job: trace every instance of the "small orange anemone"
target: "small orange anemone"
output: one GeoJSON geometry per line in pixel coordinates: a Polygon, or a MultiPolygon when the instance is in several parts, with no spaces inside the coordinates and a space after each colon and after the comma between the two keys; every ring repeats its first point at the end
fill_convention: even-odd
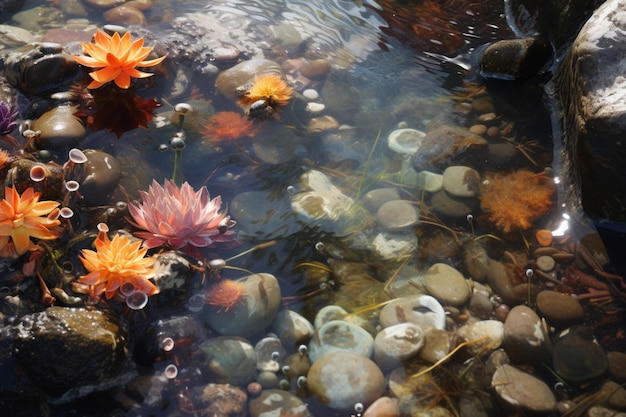
{"type": "Polygon", "coordinates": [[[281,76],[274,74],[267,74],[255,77],[251,87],[239,100],[240,105],[245,106],[249,106],[259,101],[263,101],[268,105],[272,107],[285,106],[292,97],[293,91],[281,76]]]}
{"type": "Polygon", "coordinates": [[[250,120],[244,116],[236,112],[224,111],[216,114],[211,117],[202,132],[209,142],[217,143],[218,142],[235,140],[244,137],[253,137],[258,131],[258,127],[250,120]]]}
{"type": "Polygon", "coordinates": [[[100,231],[95,242],[96,251],[86,249],[82,250],[80,259],[89,273],[78,278],[78,282],[90,286],[91,297],[98,298],[103,292],[107,299],[111,299],[122,285],[128,283],[132,284],[136,290],[149,295],[157,294],[160,290],[149,280],[154,274],[153,268],[154,259],[145,257],[148,248],[141,248],[142,240],[131,242],[127,236],[121,235],[115,235],[111,241],[107,235],[108,229],[105,224],[99,224],[100,231]]]}
{"type": "Polygon", "coordinates": [[[41,193],[37,192],[31,187],[27,188],[21,196],[14,188],[5,187],[5,197],[0,203],[0,249],[4,248],[11,237],[17,254],[21,255],[34,247],[30,239],[32,237],[45,240],[50,240],[58,237],[59,233],[50,229],[59,225],[58,212],[53,213],[60,203],[53,201],[39,201],[41,193]]]}
{"type": "Polygon", "coordinates": [[[509,233],[513,231],[528,229],[535,220],[546,214],[552,205],[555,188],[553,180],[544,173],[535,173],[525,169],[521,169],[512,173],[487,175],[487,179],[481,187],[481,207],[485,213],[488,220],[505,233],[509,233]]]}
{"type": "Polygon", "coordinates": [[[112,80],[119,88],[126,89],[130,87],[131,78],[145,78],[154,74],[138,71],[135,67],[147,67],[154,66],[162,62],[166,58],[164,56],[151,60],[143,60],[152,52],[153,48],[143,46],[144,41],[143,37],[131,42],[131,34],[127,31],[122,37],[117,32],[112,36],[98,30],[95,35],[93,43],[81,43],[84,53],[90,56],[73,56],[74,60],[85,66],[100,69],[89,73],[93,81],[86,87],[92,89],[98,88],[112,80]]]}
{"type": "Polygon", "coordinates": [[[205,295],[205,302],[208,304],[218,308],[218,311],[227,311],[231,308],[242,302],[242,298],[245,291],[245,285],[240,282],[227,279],[222,279],[222,280],[212,285],[211,287],[205,295]]]}

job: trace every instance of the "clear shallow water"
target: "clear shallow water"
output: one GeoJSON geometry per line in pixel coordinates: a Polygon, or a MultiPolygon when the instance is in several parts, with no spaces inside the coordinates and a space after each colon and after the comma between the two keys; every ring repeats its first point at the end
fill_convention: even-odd
{"type": "MultiPolygon", "coordinates": [[[[180,66],[191,82],[179,92],[172,86],[175,73],[158,74],[155,87],[144,93],[162,103],[150,127],[127,132],[118,139],[106,131],[91,132],[81,147],[103,148],[119,158],[124,168],[122,183],[126,194],[116,193],[110,202],[138,197],[137,190],[145,189],[152,179],[170,178],[174,169],[174,153],[160,145],[168,144],[173,130],[159,127],[159,118],[169,119],[172,103],[191,102],[198,111],[186,120],[187,146],[181,154],[179,177],[189,181],[195,188],[206,184],[212,196],[220,195],[227,205],[244,192],[259,191],[279,209],[289,199],[292,186],[297,191],[300,174],[313,168],[324,172],[346,194],[356,199],[376,187],[397,186],[406,200],[420,201],[412,173],[386,146],[387,135],[401,123],[424,132],[444,123],[470,128],[480,115],[464,106],[472,97],[487,93],[502,124],[511,123],[515,144],[526,144],[529,159],[517,164],[539,170],[552,165],[552,142],[550,116],[543,106],[542,79],[522,84],[483,83],[473,71],[471,54],[474,48],[488,41],[513,37],[506,25],[500,1],[472,2],[458,0],[417,2],[413,3],[336,1],[310,2],[265,1],[264,2],[155,1],[152,9],[146,12],[149,30],[166,32],[176,17],[185,16],[207,25],[219,22],[221,39],[232,31],[234,45],[243,39],[251,58],[261,51],[270,59],[297,58],[306,54],[328,60],[333,70],[309,86],[320,91],[325,99],[324,86],[332,85],[335,100],[347,102],[346,107],[336,106],[326,112],[353,130],[333,140],[332,133],[312,134],[299,124],[297,116],[288,110],[280,120],[266,122],[260,145],[250,140],[240,147],[209,146],[201,133],[209,114],[237,109],[233,102],[219,94],[214,87],[214,76],[199,72],[193,59],[181,60],[180,66]],[[275,163],[261,152],[281,136],[297,142],[292,151],[275,163]],[[298,46],[277,46],[275,26],[286,25],[300,35],[298,46]]],[[[241,247],[231,250],[204,250],[206,258],[228,258],[267,240],[276,239],[275,245],[234,260],[230,265],[256,272],[269,272],[280,278],[283,297],[302,295],[314,289],[302,274],[302,264],[320,262],[345,254],[331,249],[344,244],[336,235],[302,226],[295,217],[285,212],[270,226],[246,230],[243,218],[238,227],[241,247]],[[319,250],[321,241],[326,250],[319,250]]],[[[66,405],[52,407],[52,415],[124,415],[111,391],[66,405]]],[[[311,318],[331,297],[321,296],[291,303],[289,307],[311,318]]],[[[452,221],[440,225],[478,236],[493,231],[480,222],[452,221]]],[[[416,271],[433,262],[439,249],[421,250],[409,267],[416,271]]],[[[161,415],[177,415],[176,390],[169,390],[161,415]]],[[[306,398],[315,416],[345,416],[346,412],[333,412],[306,398]]],[[[371,297],[379,283],[367,289],[367,284],[347,297],[371,297]]],[[[392,263],[376,270],[376,278],[382,281],[391,274],[384,268],[398,268],[392,263]]],[[[544,218],[540,224],[557,227],[561,214],[557,208],[552,219],[544,218]]],[[[98,12],[87,17],[95,28],[104,24],[98,12]]],[[[123,212],[110,218],[111,226],[124,226],[123,212]]],[[[491,170],[510,171],[510,166],[485,161],[491,170]]],[[[507,249],[519,249],[524,243],[517,238],[504,244],[507,249]]],[[[44,40],[47,29],[64,25],[62,20],[40,27],[44,40]]],[[[347,258],[368,263],[355,249],[347,258]]],[[[47,2],[28,2],[24,9],[40,4],[48,7],[47,2]]],[[[102,212],[88,214],[90,225],[102,212]]],[[[236,271],[224,271],[224,276],[239,277],[236,271]]],[[[142,415],[132,410],[125,415],[142,415]]]]}

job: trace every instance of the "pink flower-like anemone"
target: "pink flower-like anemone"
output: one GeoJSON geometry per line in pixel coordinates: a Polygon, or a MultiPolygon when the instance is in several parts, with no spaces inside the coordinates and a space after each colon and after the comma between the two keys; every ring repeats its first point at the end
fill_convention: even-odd
{"type": "Polygon", "coordinates": [[[143,202],[128,205],[134,226],[142,230],[134,233],[138,237],[144,239],[143,246],[149,248],[164,246],[179,249],[191,246],[196,247],[206,247],[222,242],[234,242],[234,232],[227,230],[235,224],[225,212],[220,213],[221,200],[219,196],[211,200],[207,187],[203,186],[197,193],[186,181],[179,189],[173,181],[165,180],[163,187],[154,180],[147,192],[139,191],[143,202]]]}

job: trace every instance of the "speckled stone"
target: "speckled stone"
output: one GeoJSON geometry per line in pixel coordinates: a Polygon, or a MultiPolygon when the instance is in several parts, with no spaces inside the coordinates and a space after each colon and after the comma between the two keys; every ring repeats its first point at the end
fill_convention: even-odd
{"type": "Polygon", "coordinates": [[[605,374],[608,369],[608,360],[605,352],[594,340],[593,330],[589,327],[583,326],[573,326],[563,331],[554,341],[554,347],[552,352],[552,356],[554,369],[564,380],[570,383],[580,384],[596,380],[605,374]]]}
{"type": "Polygon", "coordinates": [[[374,348],[374,340],[370,334],[362,328],[354,324],[339,320],[333,320],[323,325],[316,330],[309,344],[309,358],[314,363],[322,357],[330,353],[338,351],[347,351],[369,357],[372,355],[374,348]]]}
{"type": "Polygon", "coordinates": [[[464,166],[451,166],[446,168],[443,174],[443,189],[452,196],[459,197],[475,197],[478,193],[481,181],[480,174],[475,169],[464,166]]]}
{"type": "Polygon", "coordinates": [[[309,370],[307,384],[310,391],[320,402],[334,409],[345,410],[352,410],[356,403],[371,404],[383,394],[385,387],[385,379],[383,373],[373,361],[361,355],[347,352],[332,352],[315,361],[309,370]]]}
{"type": "Polygon", "coordinates": [[[384,328],[389,327],[396,324],[408,322],[414,323],[424,330],[433,327],[440,329],[445,329],[446,316],[444,309],[436,299],[427,295],[414,295],[406,297],[398,298],[383,307],[379,317],[380,324],[384,328]]]}
{"type": "Polygon", "coordinates": [[[582,323],[585,313],[583,308],[578,300],[569,295],[549,290],[544,290],[537,295],[536,304],[540,315],[545,318],[550,325],[558,327],[564,327],[576,324],[582,323]]]}
{"type": "Polygon", "coordinates": [[[374,342],[374,359],[376,363],[383,371],[387,371],[401,365],[402,361],[417,354],[422,348],[425,342],[425,338],[423,330],[415,324],[409,323],[401,323],[384,329],[376,335],[374,342]]]}
{"type": "Polygon", "coordinates": [[[468,301],[470,294],[470,289],[466,279],[458,270],[444,263],[436,263],[428,269],[423,278],[424,285],[427,291],[441,303],[444,305],[459,306],[463,305],[468,301]]]}
{"type": "Polygon", "coordinates": [[[520,370],[510,365],[503,365],[497,369],[492,378],[492,387],[500,399],[505,403],[514,408],[520,408],[526,411],[537,413],[546,413],[555,410],[556,406],[556,399],[550,388],[543,381],[536,377],[520,370]]]}
{"type": "Polygon", "coordinates": [[[444,330],[432,327],[425,330],[424,334],[425,338],[425,346],[420,350],[419,355],[420,358],[428,363],[434,363],[440,360],[450,352],[451,347],[450,334],[444,330]]]}
{"type": "Polygon", "coordinates": [[[301,399],[287,391],[275,389],[264,389],[259,396],[250,400],[249,409],[251,417],[267,417],[273,415],[281,416],[306,417],[313,417],[306,405],[301,399]]]}
{"type": "Polygon", "coordinates": [[[526,306],[522,305],[518,305],[511,309],[504,324],[504,332],[503,347],[513,362],[521,363],[536,364],[549,358],[552,350],[552,345],[547,333],[543,326],[541,320],[533,310],[526,306]]]}

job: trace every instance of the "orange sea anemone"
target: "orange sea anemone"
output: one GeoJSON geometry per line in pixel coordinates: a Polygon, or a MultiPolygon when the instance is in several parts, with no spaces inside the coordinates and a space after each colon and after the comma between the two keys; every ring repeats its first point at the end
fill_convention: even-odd
{"type": "Polygon", "coordinates": [[[252,85],[245,94],[238,99],[241,106],[248,107],[257,102],[262,101],[267,105],[273,107],[285,106],[292,97],[293,91],[281,76],[274,74],[266,74],[254,78],[252,85]]]}
{"type": "Polygon", "coordinates": [[[202,133],[209,141],[214,143],[234,140],[245,137],[253,137],[259,130],[257,126],[250,120],[244,116],[236,112],[224,111],[213,115],[209,120],[202,133]]]}
{"type": "Polygon", "coordinates": [[[535,173],[525,169],[522,169],[509,174],[498,174],[488,175],[485,182],[481,187],[481,207],[485,213],[488,220],[505,233],[517,230],[524,230],[529,228],[533,221],[546,214],[552,205],[555,188],[553,180],[543,173],[535,173]]]}
{"type": "Polygon", "coordinates": [[[208,304],[218,308],[218,311],[227,311],[231,308],[242,302],[242,298],[245,292],[245,285],[240,282],[227,279],[223,279],[212,285],[205,295],[205,302],[208,304]]]}
{"type": "Polygon", "coordinates": [[[147,67],[154,66],[162,62],[166,58],[164,56],[151,60],[144,60],[152,51],[153,47],[143,47],[144,41],[143,37],[131,42],[131,36],[129,31],[122,36],[115,32],[112,36],[98,30],[95,35],[93,43],[81,43],[84,53],[90,56],[73,56],[74,60],[85,66],[100,69],[89,73],[93,81],[86,87],[92,89],[98,88],[110,81],[114,81],[119,88],[126,89],[130,87],[131,78],[144,78],[152,76],[153,74],[140,71],[135,67],[147,67]]]}
{"type": "Polygon", "coordinates": [[[58,215],[51,214],[58,206],[59,202],[51,201],[39,201],[41,194],[30,187],[21,195],[13,188],[5,187],[5,197],[0,203],[0,250],[6,246],[10,237],[13,242],[16,252],[20,255],[34,248],[31,237],[46,240],[56,239],[59,235],[59,231],[49,230],[59,225],[58,215]]]}
{"type": "Polygon", "coordinates": [[[160,290],[149,280],[154,274],[153,268],[154,259],[150,257],[145,257],[148,248],[141,248],[142,241],[138,240],[133,242],[125,235],[115,235],[111,241],[107,235],[108,229],[105,224],[100,224],[98,237],[95,241],[96,251],[86,249],[82,250],[80,259],[89,273],[80,277],[78,282],[90,286],[91,297],[98,298],[103,292],[108,300],[113,297],[123,284],[129,283],[133,285],[134,289],[147,295],[157,294],[160,290]]]}

